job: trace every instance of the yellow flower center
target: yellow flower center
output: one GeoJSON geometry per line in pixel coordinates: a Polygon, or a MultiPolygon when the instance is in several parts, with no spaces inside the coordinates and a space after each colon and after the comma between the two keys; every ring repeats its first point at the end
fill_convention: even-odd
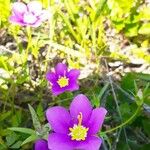
{"type": "Polygon", "coordinates": [[[66,87],[64,86],[68,86],[69,82],[69,79],[65,76],[64,77],[60,77],[57,82],[61,88],[66,87]]]}
{"type": "Polygon", "coordinates": [[[81,112],[78,116],[78,125],[75,124],[73,127],[74,128],[69,128],[70,132],[69,135],[71,135],[71,139],[73,140],[82,141],[80,140],[85,140],[87,136],[87,134],[88,128],[85,127],[81,125],[82,123],[82,114],[81,112]]]}

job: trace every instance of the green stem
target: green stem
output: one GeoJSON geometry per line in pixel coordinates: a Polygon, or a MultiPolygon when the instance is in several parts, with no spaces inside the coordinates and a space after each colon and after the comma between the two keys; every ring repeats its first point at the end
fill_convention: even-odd
{"type": "Polygon", "coordinates": [[[142,105],[139,105],[134,114],[127,120],[121,124],[111,129],[104,132],[101,132],[104,134],[112,132],[120,128],[121,128],[131,122],[136,116],[140,110],[141,106],[142,105]]]}
{"type": "Polygon", "coordinates": [[[28,43],[26,51],[26,60],[28,58],[29,48],[31,48],[32,39],[31,28],[32,27],[27,26],[26,31],[27,29],[27,36],[28,42],[27,40],[28,43]]]}

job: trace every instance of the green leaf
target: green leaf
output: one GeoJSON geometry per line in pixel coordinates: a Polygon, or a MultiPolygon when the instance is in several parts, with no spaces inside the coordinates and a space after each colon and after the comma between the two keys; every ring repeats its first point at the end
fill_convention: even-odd
{"type": "Polygon", "coordinates": [[[99,1],[99,2],[96,12],[94,20],[98,20],[97,19],[101,14],[107,2],[107,0],[103,0],[99,1]]]}
{"type": "Polygon", "coordinates": [[[16,115],[13,115],[11,119],[12,123],[12,126],[17,126],[17,128],[20,124],[22,119],[22,114],[21,110],[18,111],[14,114],[16,115]]]}
{"type": "Polygon", "coordinates": [[[31,105],[29,103],[28,105],[29,109],[32,117],[33,125],[36,131],[39,131],[37,132],[41,131],[41,129],[42,127],[37,115],[35,111],[31,105]]]}
{"type": "Polygon", "coordinates": [[[9,111],[5,113],[2,113],[0,118],[0,122],[4,120],[10,116],[11,115],[11,111],[9,111]]]}
{"type": "Polygon", "coordinates": [[[38,140],[38,136],[35,134],[32,135],[27,138],[27,139],[22,142],[21,146],[28,143],[36,140],[37,138],[38,140]]]}
{"type": "Polygon", "coordinates": [[[7,150],[7,146],[3,143],[0,143],[0,150],[7,150]]]}
{"type": "Polygon", "coordinates": [[[23,133],[30,134],[35,134],[35,131],[32,129],[25,128],[19,127],[12,127],[7,129],[9,129],[9,130],[23,133]]]}
{"type": "Polygon", "coordinates": [[[113,20],[113,24],[114,24],[116,29],[119,31],[121,31],[125,26],[124,20],[118,20],[120,21],[113,20]]]}
{"type": "Polygon", "coordinates": [[[70,21],[68,17],[66,17],[60,10],[58,13],[61,17],[65,23],[68,29],[77,42],[80,43],[81,39],[79,35],[80,34],[78,34],[74,31],[73,26],[72,26],[70,21]]]}
{"type": "Polygon", "coordinates": [[[125,121],[130,117],[132,112],[131,111],[130,105],[127,103],[123,103],[120,105],[120,109],[122,116],[123,121],[125,121]]]}
{"type": "Polygon", "coordinates": [[[138,34],[138,30],[139,24],[135,23],[131,24],[126,24],[125,31],[125,35],[129,37],[137,36],[138,34]]]}
{"type": "Polygon", "coordinates": [[[12,133],[6,137],[7,145],[10,146],[16,142],[14,141],[17,141],[19,137],[17,134],[13,133],[12,133]]]}
{"type": "Polygon", "coordinates": [[[36,111],[38,116],[40,120],[40,121],[44,121],[45,117],[44,115],[44,111],[41,103],[39,103],[39,105],[37,107],[36,111]]]}
{"type": "Polygon", "coordinates": [[[150,123],[149,119],[144,119],[146,120],[142,120],[142,125],[143,123],[144,130],[147,134],[147,136],[148,134],[150,138],[150,123]]]}
{"type": "Polygon", "coordinates": [[[18,141],[9,148],[13,149],[17,149],[21,147],[21,145],[22,141],[18,141]]]}
{"type": "Polygon", "coordinates": [[[137,93],[135,98],[136,102],[137,105],[141,106],[143,103],[143,93],[141,89],[139,89],[137,93]]]}
{"type": "Polygon", "coordinates": [[[135,74],[137,77],[137,78],[148,81],[150,81],[150,74],[137,73],[135,74]]]}
{"type": "Polygon", "coordinates": [[[98,96],[98,98],[100,101],[102,97],[105,92],[109,86],[109,82],[107,82],[103,88],[101,90],[98,96]]]}
{"type": "Polygon", "coordinates": [[[146,4],[140,11],[139,15],[141,20],[148,20],[149,22],[150,18],[150,6],[147,7],[146,4]]]}
{"type": "Polygon", "coordinates": [[[142,25],[139,30],[139,34],[143,34],[146,35],[150,34],[150,23],[146,23],[142,25]]]}
{"type": "Polygon", "coordinates": [[[134,92],[135,91],[135,87],[134,83],[136,82],[134,82],[136,78],[134,77],[136,77],[134,73],[130,73],[126,74],[122,79],[121,84],[122,89],[123,89],[127,91],[134,92]]]}

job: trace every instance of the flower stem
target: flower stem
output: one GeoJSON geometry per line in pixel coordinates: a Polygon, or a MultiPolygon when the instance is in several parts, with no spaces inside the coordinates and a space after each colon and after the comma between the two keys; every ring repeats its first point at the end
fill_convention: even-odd
{"type": "Polygon", "coordinates": [[[134,114],[127,120],[121,124],[111,129],[104,132],[101,132],[104,134],[112,132],[118,129],[123,127],[132,121],[137,115],[141,108],[141,105],[139,105],[134,114]]]}
{"type": "Polygon", "coordinates": [[[29,48],[31,48],[32,39],[31,28],[32,27],[27,26],[26,30],[27,32],[27,38],[28,42],[27,40],[28,43],[26,51],[26,59],[27,61],[29,50],[29,48]]]}

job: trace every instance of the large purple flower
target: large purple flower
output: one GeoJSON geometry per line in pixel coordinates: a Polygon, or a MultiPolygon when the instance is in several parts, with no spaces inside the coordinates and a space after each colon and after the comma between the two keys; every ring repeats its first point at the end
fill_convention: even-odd
{"type": "Polygon", "coordinates": [[[55,96],[56,95],[60,94],[66,91],[72,91],[77,90],[79,89],[79,85],[77,83],[77,79],[80,73],[80,71],[76,69],[71,69],[69,72],[67,67],[66,65],[62,63],[58,63],[55,68],[55,72],[48,72],[46,75],[46,79],[51,83],[52,87],[52,92],[55,96]]]}
{"type": "Polygon", "coordinates": [[[101,138],[100,138],[96,135],[100,130],[107,112],[105,108],[102,107],[93,109],[92,108],[91,104],[87,97],[82,94],[76,96],[72,102],[70,106],[70,107],[69,111],[64,108],[65,107],[57,106],[49,108],[46,112],[46,116],[49,123],[50,123],[51,127],[53,130],[53,132],[49,134],[48,141],[48,148],[51,150],[73,150],[77,149],[82,150],[97,150],[99,149],[102,142],[101,138]]]}
{"type": "Polygon", "coordinates": [[[17,2],[13,3],[12,10],[12,16],[10,18],[10,22],[18,24],[22,26],[28,26],[37,27],[41,25],[41,23],[49,18],[49,12],[46,10],[42,10],[42,4],[38,1],[32,1],[27,4],[27,5],[21,2],[17,2]]]}

